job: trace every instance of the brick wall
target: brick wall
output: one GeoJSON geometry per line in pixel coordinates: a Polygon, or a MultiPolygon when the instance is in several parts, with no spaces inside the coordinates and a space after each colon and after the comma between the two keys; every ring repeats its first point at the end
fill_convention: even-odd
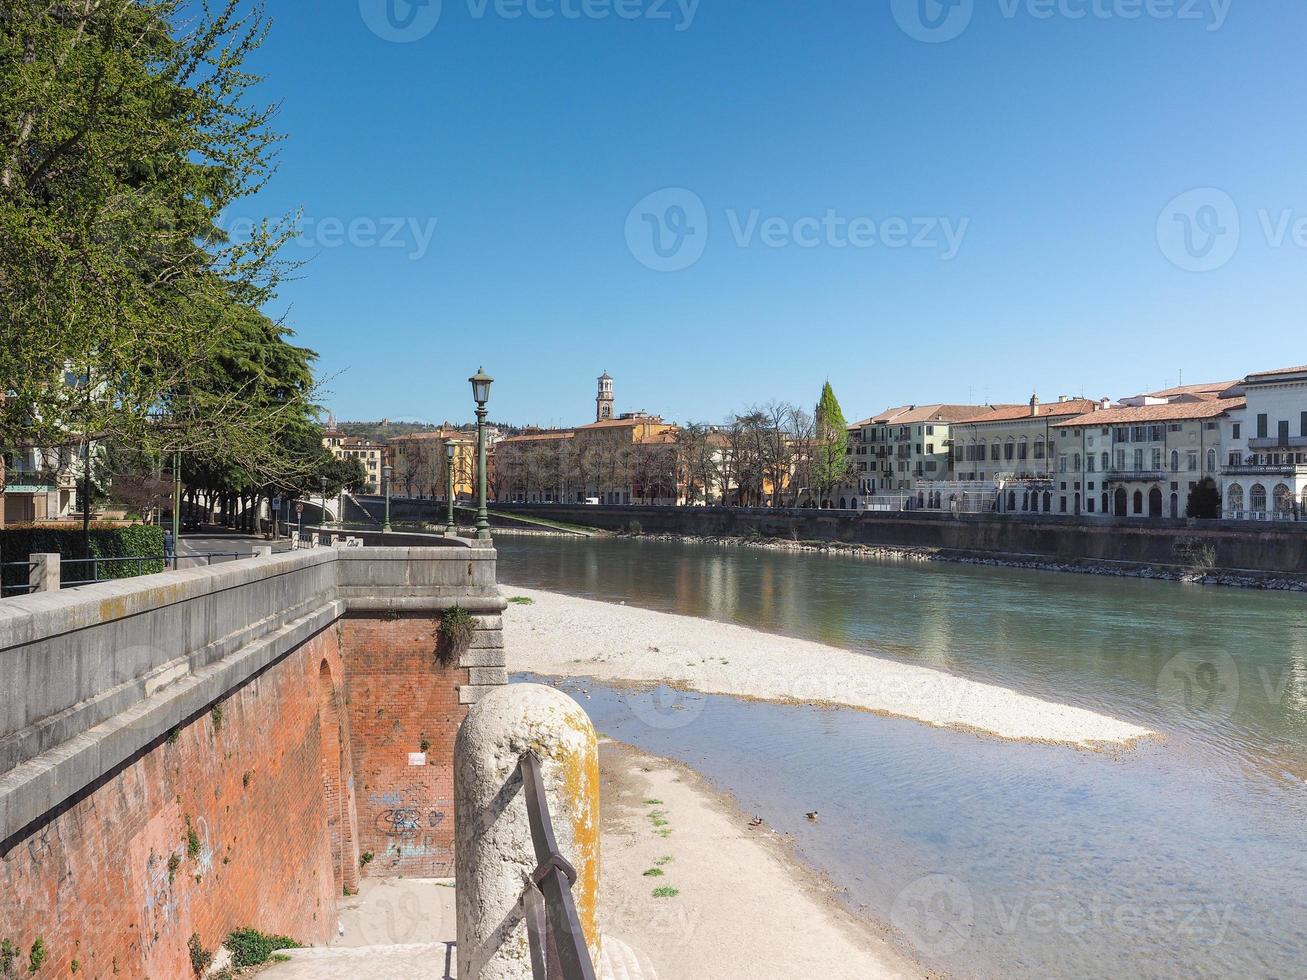
{"type": "Polygon", "coordinates": [[[453,875],[453,742],[467,709],[460,704],[459,687],[468,682],[467,669],[457,664],[442,665],[437,656],[437,618],[431,614],[394,613],[377,617],[346,617],[342,622],[345,640],[349,722],[355,743],[353,756],[360,852],[373,854],[363,873],[378,876],[448,877],[453,875]]]}
{"type": "MultiPolygon", "coordinates": [[[[323,700],[319,684],[340,688],[339,629],[331,626],[105,777],[57,813],[4,842],[0,860],[0,936],[21,948],[18,975],[24,975],[31,946],[40,937],[49,955],[38,976],[66,977],[77,960],[79,977],[144,977],[167,980],[192,976],[187,942],[194,933],[210,951],[233,929],[246,925],[321,944],[333,933],[341,878],[357,867],[347,826],[332,835],[323,778],[324,759],[348,756],[347,717],[341,741],[323,717],[330,715],[331,696],[323,700]]],[[[348,782],[338,787],[337,814],[348,804],[348,782]]]]}

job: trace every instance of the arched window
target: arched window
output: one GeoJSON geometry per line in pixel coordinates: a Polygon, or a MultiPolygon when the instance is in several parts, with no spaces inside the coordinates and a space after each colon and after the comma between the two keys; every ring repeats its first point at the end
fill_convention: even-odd
{"type": "Polygon", "coordinates": [[[1170,461],[1170,467],[1172,472],[1179,472],[1180,464],[1180,459],[1178,451],[1172,451],[1170,461]]]}
{"type": "Polygon", "coordinates": [[[1101,465],[1102,471],[1106,473],[1110,470],[1110,453],[1105,451],[1101,453],[1101,465]]]}
{"type": "Polygon", "coordinates": [[[1109,514],[1109,496],[1107,492],[1103,492],[1101,496],[1101,510],[1104,515],[1109,514]]]}
{"type": "Polygon", "coordinates": [[[1279,484],[1275,487],[1273,496],[1275,513],[1280,516],[1291,514],[1292,510],[1292,494],[1289,488],[1283,484],[1279,484]]]}
{"type": "Polygon", "coordinates": [[[1115,493],[1115,516],[1122,517],[1128,516],[1128,497],[1127,492],[1124,487],[1119,487],[1115,493]]]}
{"type": "Polygon", "coordinates": [[[1207,472],[1215,472],[1217,468],[1217,453],[1215,449],[1209,449],[1207,453],[1207,472]]]}
{"type": "Polygon", "coordinates": [[[1150,491],[1149,498],[1149,517],[1159,518],[1163,516],[1163,495],[1159,488],[1155,487],[1150,491]]]}
{"type": "Polygon", "coordinates": [[[1051,492],[1046,491],[1043,496],[1043,511],[1046,513],[1050,513],[1052,508],[1052,499],[1051,492]]]}
{"type": "Polygon", "coordinates": [[[1141,489],[1134,492],[1133,501],[1133,514],[1140,515],[1143,513],[1144,499],[1141,489]]]}
{"type": "Polygon", "coordinates": [[[1016,496],[1015,491],[1009,491],[1007,510],[1010,512],[1016,510],[1016,496]]]}
{"type": "Polygon", "coordinates": [[[1302,499],[1300,509],[1300,518],[1307,515],[1307,488],[1304,488],[1302,495],[1302,499]]]}
{"type": "Polygon", "coordinates": [[[1266,511],[1267,507],[1267,497],[1265,487],[1260,484],[1256,484],[1251,488],[1250,495],[1250,510],[1261,513],[1266,511]]]}
{"type": "Polygon", "coordinates": [[[1236,483],[1228,487],[1227,496],[1227,513],[1231,516],[1240,517],[1244,508],[1244,490],[1240,484],[1236,483]]]}
{"type": "Polygon", "coordinates": [[[1078,452],[1073,455],[1073,472],[1079,473],[1082,468],[1082,463],[1081,456],[1078,452]]]}

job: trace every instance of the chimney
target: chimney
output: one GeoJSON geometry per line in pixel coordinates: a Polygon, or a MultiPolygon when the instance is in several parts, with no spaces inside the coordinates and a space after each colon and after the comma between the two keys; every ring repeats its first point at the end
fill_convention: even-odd
{"type": "Polygon", "coordinates": [[[1069,396],[1063,394],[1058,396],[1058,403],[1064,403],[1069,400],[1069,396]]]}
{"type": "Polygon", "coordinates": [[[1029,402],[1030,410],[1030,417],[1037,417],[1040,403],[1037,393],[1033,393],[1029,402]]]}
{"type": "Polygon", "coordinates": [[[1100,406],[1102,410],[1106,410],[1110,409],[1111,405],[1111,401],[1109,397],[1103,397],[1100,402],[1100,406]]]}

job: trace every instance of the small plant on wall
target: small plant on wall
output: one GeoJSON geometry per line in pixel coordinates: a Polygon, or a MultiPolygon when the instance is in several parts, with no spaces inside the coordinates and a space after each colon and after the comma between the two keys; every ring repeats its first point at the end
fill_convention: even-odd
{"type": "Polygon", "coordinates": [[[454,662],[469,648],[477,626],[477,621],[468,610],[456,605],[441,612],[437,633],[437,659],[444,667],[454,662]]]}

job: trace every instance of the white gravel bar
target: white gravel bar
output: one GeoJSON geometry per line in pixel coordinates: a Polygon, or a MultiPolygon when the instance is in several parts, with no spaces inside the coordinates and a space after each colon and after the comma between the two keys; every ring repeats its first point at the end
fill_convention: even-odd
{"type": "Polygon", "coordinates": [[[1050,702],[941,671],[719,622],[505,585],[500,588],[506,597],[525,596],[532,604],[510,604],[504,615],[504,634],[511,669],[551,676],[578,676],[637,685],[662,684],[694,691],[770,701],[849,707],[918,721],[934,726],[969,730],[1006,739],[1098,748],[1122,747],[1156,732],[1082,708],[1050,702]]]}

